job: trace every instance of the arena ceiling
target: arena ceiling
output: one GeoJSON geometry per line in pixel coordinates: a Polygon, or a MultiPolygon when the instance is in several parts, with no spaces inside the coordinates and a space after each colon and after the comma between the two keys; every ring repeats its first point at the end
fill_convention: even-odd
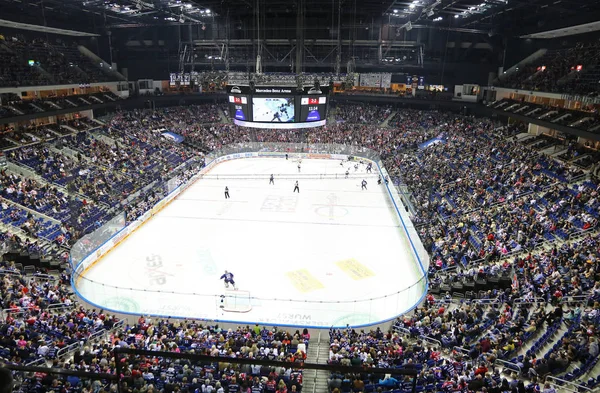
{"type": "Polygon", "coordinates": [[[518,36],[600,20],[600,1],[596,0],[0,0],[1,19],[61,28],[78,29],[89,32],[101,32],[111,28],[186,23],[208,23],[217,19],[241,20],[254,18],[257,1],[261,9],[261,14],[272,24],[277,24],[280,17],[282,21],[294,16],[299,4],[305,4],[306,26],[310,26],[312,18],[332,18],[339,8],[342,12],[342,23],[361,25],[372,23],[389,23],[404,26],[408,23],[421,27],[486,31],[493,34],[518,36]]]}

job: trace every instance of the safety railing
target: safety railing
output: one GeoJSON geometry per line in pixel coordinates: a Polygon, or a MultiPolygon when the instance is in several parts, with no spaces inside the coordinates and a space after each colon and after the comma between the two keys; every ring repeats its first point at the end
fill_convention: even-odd
{"type": "Polygon", "coordinates": [[[30,279],[28,280],[35,279],[50,281],[59,281],[60,279],[59,277],[52,275],[48,274],[36,273],[28,277],[30,279]]]}
{"type": "MultiPolygon", "coordinates": [[[[31,311],[28,307],[18,307],[16,308],[9,308],[0,310],[0,318],[4,321],[9,313],[14,317],[20,317],[31,311]]],[[[49,304],[45,309],[47,310],[56,311],[63,309],[72,308],[74,304],[61,303],[49,304]]]]}
{"type": "Polygon", "coordinates": [[[586,294],[570,296],[566,296],[561,299],[560,303],[565,304],[579,303],[584,304],[589,300],[592,295],[591,291],[590,293],[586,294]]]}
{"type": "Polygon", "coordinates": [[[482,299],[471,299],[470,302],[473,303],[477,303],[487,305],[500,305],[504,302],[496,298],[484,298],[482,299]]]}
{"type": "Polygon", "coordinates": [[[50,310],[55,311],[63,309],[73,308],[75,304],[71,303],[54,303],[49,305],[48,305],[47,309],[50,310]]]}
{"type": "MultiPolygon", "coordinates": [[[[94,333],[86,340],[86,344],[93,343],[101,339],[106,338],[110,336],[115,332],[122,329],[125,321],[121,320],[115,324],[112,328],[108,329],[103,329],[99,330],[94,333]]],[[[63,359],[81,348],[84,345],[80,342],[75,342],[59,350],[56,355],[58,359],[63,359]]]]}
{"type": "Polygon", "coordinates": [[[78,341],[69,345],[58,350],[56,355],[58,359],[62,359],[63,358],[69,354],[74,352],[81,347],[81,345],[78,341]]]}
{"type": "Polygon", "coordinates": [[[522,298],[518,298],[514,299],[513,303],[516,304],[534,304],[547,303],[547,300],[543,298],[539,297],[520,297],[522,298]]]}
{"type": "MultiPolygon", "coordinates": [[[[320,364],[320,354],[321,336],[321,332],[319,329],[317,344],[317,356],[315,360],[315,363],[320,364]]],[[[318,370],[314,369],[313,388],[313,393],[316,393],[317,379],[318,370]]]]}
{"type": "Polygon", "coordinates": [[[454,352],[460,353],[464,355],[469,356],[470,351],[467,349],[463,347],[458,346],[454,346],[453,349],[454,352]]]}
{"type": "MultiPolygon", "coordinates": [[[[438,340],[428,336],[422,335],[417,335],[416,337],[421,340],[429,343],[430,344],[435,345],[440,349],[443,347],[442,342],[438,340]]],[[[414,337],[410,331],[411,330],[401,327],[393,327],[394,330],[398,332],[402,333],[406,336],[410,337],[414,337]]]]}
{"type": "Polygon", "coordinates": [[[503,367],[504,368],[508,369],[517,373],[520,375],[522,370],[520,366],[518,364],[503,360],[499,359],[496,359],[494,363],[499,365],[503,367]]]}
{"type": "MultiPolygon", "coordinates": [[[[570,304],[575,303],[575,304],[579,303],[583,304],[590,299],[591,293],[586,294],[567,296],[563,297],[560,301],[561,304],[570,304]]],[[[516,304],[543,304],[548,303],[547,299],[539,297],[520,297],[522,298],[517,298],[512,301],[516,304]]]]}
{"type": "Polygon", "coordinates": [[[554,386],[558,390],[565,390],[569,392],[577,393],[586,392],[590,392],[593,390],[583,385],[570,381],[569,381],[556,377],[550,375],[545,378],[546,382],[554,386]]]}
{"type": "Polygon", "coordinates": [[[2,269],[0,269],[0,275],[17,276],[22,276],[22,273],[18,271],[2,269]]]}
{"type": "Polygon", "coordinates": [[[46,359],[44,358],[39,358],[25,364],[25,366],[45,366],[46,364],[46,359]]]}
{"type": "Polygon", "coordinates": [[[4,321],[10,312],[10,316],[17,317],[21,317],[30,311],[29,309],[21,307],[16,307],[18,308],[14,308],[2,309],[0,312],[0,319],[1,317],[4,321]]]}

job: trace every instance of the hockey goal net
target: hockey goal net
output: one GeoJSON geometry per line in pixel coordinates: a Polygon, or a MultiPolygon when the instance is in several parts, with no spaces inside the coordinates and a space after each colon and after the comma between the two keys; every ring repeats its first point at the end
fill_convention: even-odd
{"type": "Polygon", "coordinates": [[[252,308],[250,292],[241,290],[226,290],[220,297],[219,301],[220,307],[223,311],[243,313],[251,311],[252,308]]]}

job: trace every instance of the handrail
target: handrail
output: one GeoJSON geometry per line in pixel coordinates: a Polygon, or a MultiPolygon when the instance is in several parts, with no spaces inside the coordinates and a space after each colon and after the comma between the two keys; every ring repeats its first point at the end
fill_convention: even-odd
{"type": "MultiPolygon", "coordinates": [[[[319,332],[317,342],[317,356],[315,360],[315,363],[319,364],[320,347],[321,343],[321,332],[319,329],[319,332]]],[[[313,389],[312,393],[316,393],[316,386],[317,376],[318,370],[314,369],[313,389]]]]}
{"type": "Polygon", "coordinates": [[[455,346],[454,345],[453,350],[463,353],[461,354],[469,355],[470,351],[463,347],[455,346]]]}
{"type": "Polygon", "coordinates": [[[39,278],[45,280],[53,281],[57,281],[61,279],[60,278],[52,275],[39,273],[34,273],[34,274],[29,277],[32,278],[39,278]]]}
{"type": "Polygon", "coordinates": [[[42,357],[32,361],[33,362],[26,363],[25,366],[31,366],[42,365],[46,365],[46,361],[45,358],[42,357]]]}
{"type": "MultiPolygon", "coordinates": [[[[87,340],[87,343],[90,343],[97,339],[106,335],[110,335],[119,329],[123,327],[125,320],[119,320],[112,328],[108,329],[101,329],[92,334],[87,340]]],[[[60,349],[57,353],[57,358],[63,357],[75,351],[83,345],[79,342],[75,342],[66,347],[60,349]]]]}
{"type": "Polygon", "coordinates": [[[470,299],[470,302],[477,303],[485,304],[489,305],[494,304],[502,304],[505,302],[498,300],[500,299],[489,298],[486,298],[482,299],[470,299]]]}
{"type": "MultiPolygon", "coordinates": [[[[24,313],[28,312],[31,309],[27,307],[19,307],[15,308],[9,308],[0,310],[0,315],[2,319],[4,319],[6,313],[17,314],[24,313]]],[[[61,308],[67,308],[74,307],[74,304],[58,303],[55,303],[48,305],[46,309],[51,310],[55,310],[61,308]]]]}
{"type": "Polygon", "coordinates": [[[575,393],[580,393],[582,389],[586,391],[591,391],[592,389],[580,384],[570,381],[565,380],[551,375],[545,377],[545,381],[561,389],[567,390],[567,391],[575,393]],[[573,388],[568,388],[571,387],[573,388]]]}
{"type": "Polygon", "coordinates": [[[69,308],[74,307],[74,303],[69,304],[63,303],[54,303],[49,305],[48,305],[47,309],[49,310],[53,310],[63,308],[69,308]]]}
{"type": "MultiPolygon", "coordinates": [[[[440,350],[443,346],[440,340],[438,340],[428,336],[422,335],[418,335],[417,338],[427,342],[431,344],[433,344],[437,345],[440,350]]],[[[393,329],[402,333],[409,336],[412,336],[409,329],[403,327],[399,327],[393,326],[393,329]]]]}
{"type": "Polygon", "coordinates": [[[29,308],[18,307],[16,308],[9,308],[0,310],[0,316],[2,320],[6,319],[7,312],[8,313],[12,313],[10,314],[15,315],[25,313],[29,311],[29,308]]]}
{"type": "Polygon", "coordinates": [[[522,298],[517,298],[512,301],[516,304],[519,304],[526,303],[530,304],[547,303],[546,299],[538,297],[531,298],[521,297],[522,298]]]}
{"type": "Polygon", "coordinates": [[[521,374],[522,370],[520,366],[518,364],[503,360],[499,359],[496,359],[494,363],[500,363],[505,366],[504,367],[512,370],[513,371],[518,371],[519,374],[521,374]]]}
{"type": "Polygon", "coordinates": [[[9,275],[18,276],[22,276],[22,273],[18,271],[2,269],[0,269],[0,275],[9,275]]]}
{"type": "Polygon", "coordinates": [[[566,296],[565,296],[561,299],[560,303],[568,304],[569,303],[584,303],[589,299],[592,294],[590,291],[589,293],[580,295],[566,296]]]}
{"type": "Polygon", "coordinates": [[[76,342],[69,345],[58,350],[56,354],[56,357],[60,359],[62,357],[69,353],[74,351],[81,346],[79,342],[76,342]]]}

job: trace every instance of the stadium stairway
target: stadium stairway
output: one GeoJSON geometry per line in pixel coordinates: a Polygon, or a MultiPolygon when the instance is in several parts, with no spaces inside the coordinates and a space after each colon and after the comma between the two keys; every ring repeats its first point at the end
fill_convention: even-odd
{"type": "Polygon", "coordinates": [[[386,119],[381,123],[381,127],[388,128],[389,126],[389,122],[394,119],[397,113],[397,111],[392,111],[386,119]]]}
{"type": "Polygon", "coordinates": [[[112,146],[114,146],[116,142],[123,143],[127,143],[122,140],[117,141],[116,139],[104,134],[100,132],[95,132],[93,133],[89,133],[89,135],[93,138],[103,142],[112,146]]]}
{"type": "MultiPolygon", "coordinates": [[[[49,151],[55,153],[63,155],[68,157],[76,162],[78,162],[77,154],[78,152],[65,145],[61,143],[60,144],[60,148],[57,147],[57,145],[49,144],[47,146],[49,151]]],[[[83,159],[87,162],[91,162],[91,158],[83,154],[82,155],[83,159]]]]}
{"type": "Polygon", "coordinates": [[[219,116],[221,120],[222,123],[227,124],[231,123],[231,122],[227,115],[226,115],[221,107],[219,107],[218,110],[219,116]]]}
{"type": "Polygon", "coordinates": [[[329,111],[327,118],[327,122],[331,124],[335,124],[336,123],[336,119],[335,115],[337,111],[337,108],[330,108],[329,111]]]}
{"type": "MultiPolygon", "coordinates": [[[[321,337],[328,333],[323,333],[316,337],[311,337],[308,348],[306,362],[308,363],[327,364],[329,353],[329,342],[328,337],[321,337]]],[[[328,390],[328,386],[329,372],[322,370],[308,370],[308,374],[304,377],[302,390],[306,393],[327,392],[328,390]]]]}

